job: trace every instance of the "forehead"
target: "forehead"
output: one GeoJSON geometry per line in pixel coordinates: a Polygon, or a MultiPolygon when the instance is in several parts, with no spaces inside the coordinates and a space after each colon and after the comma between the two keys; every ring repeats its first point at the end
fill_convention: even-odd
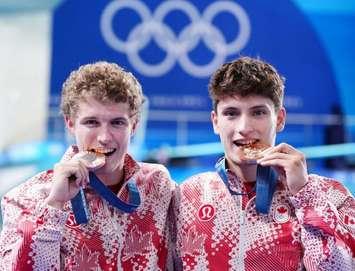
{"type": "Polygon", "coordinates": [[[130,114],[130,108],[128,103],[116,103],[112,102],[104,103],[97,100],[94,98],[90,97],[83,100],[78,103],[79,108],[77,114],[77,118],[90,116],[93,117],[101,117],[101,116],[114,118],[115,117],[128,117],[130,114]]]}
{"type": "Polygon", "coordinates": [[[252,95],[241,97],[243,96],[236,95],[232,95],[234,96],[227,96],[220,98],[217,106],[217,110],[219,111],[230,107],[242,109],[250,109],[248,108],[258,107],[262,106],[271,109],[275,109],[275,107],[271,99],[263,96],[257,95],[252,95]]]}

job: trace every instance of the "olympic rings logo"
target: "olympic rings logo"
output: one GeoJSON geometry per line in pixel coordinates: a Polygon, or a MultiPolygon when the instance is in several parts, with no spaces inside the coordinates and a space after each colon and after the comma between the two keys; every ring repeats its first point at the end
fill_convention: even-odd
{"type": "Polygon", "coordinates": [[[177,61],[187,74],[197,77],[205,77],[211,75],[221,64],[225,62],[227,56],[238,52],[245,47],[249,39],[251,30],[249,18],[244,9],[236,3],[231,1],[218,1],[214,2],[207,7],[201,15],[194,5],[188,1],[180,0],[175,0],[165,1],[159,5],[153,14],[144,3],[138,0],[116,0],[109,3],[103,11],[100,24],[102,35],[104,39],[110,47],[119,52],[127,54],[128,59],[132,66],[139,72],[144,75],[153,77],[163,75],[172,69],[177,61]],[[142,21],[130,31],[126,40],[120,39],[113,30],[113,20],[117,12],[123,9],[130,9],[136,12],[142,21]],[[212,23],[213,19],[222,12],[227,12],[233,15],[239,25],[239,31],[234,40],[227,42],[221,30],[212,23]],[[154,64],[147,64],[138,53],[153,39],[160,48],[166,52],[166,56],[160,63],[154,64]],[[177,36],[172,29],[163,22],[165,17],[172,11],[180,11],[187,15],[191,23],[183,28],[177,36]],[[195,49],[201,40],[215,55],[210,62],[204,65],[195,64],[189,57],[189,52],[195,49]]]}

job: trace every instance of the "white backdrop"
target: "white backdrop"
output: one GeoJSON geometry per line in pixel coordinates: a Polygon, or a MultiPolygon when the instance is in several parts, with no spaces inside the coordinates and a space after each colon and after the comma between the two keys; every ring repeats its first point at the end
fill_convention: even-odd
{"type": "Polygon", "coordinates": [[[48,104],[50,60],[52,11],[61,1],[36,0],[30,1],[22,0],[0,0],[0,116],[0,151],[12,144],[43,139],[46,132],[46,120],[48,104]]]}

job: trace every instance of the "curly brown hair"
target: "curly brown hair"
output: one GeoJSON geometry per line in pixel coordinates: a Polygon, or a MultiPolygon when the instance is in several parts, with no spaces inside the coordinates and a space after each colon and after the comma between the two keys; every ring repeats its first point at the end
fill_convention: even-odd
{"type": "Polygon", "coordinates": [[[88,97],[92,97],[103,103],[124,103],[128,102],[131,111],[131,115],[135,115],[139,116],[140,110],[144,99],[141,85],[131,73],[126,71],[121,67],[114,63],[110,63],[105,61],[100,61],[91,64],[81,65],[78,69],[71,72],[69,76],[63,84],[61,98],[61,111],[64,116],[71,118],[75,118],[79,108],[79,103],[88,97]]]}
{"type": "Polygon", "coordinates": [[[238,95],[242,97],[253,95],[263,96],[271,99],[275,106],[275,110],[277,110],[282,106],[284,94],[284,86],[285,78],[279,75],[276,69],[271,65],[259,59],[248,57],[242,57],[234,61],[224,64],[213,74],[209,83],[209,94],[213,103],[213,108],[216,112],[219,100],[224,97],[229,96],[238,95]]]}

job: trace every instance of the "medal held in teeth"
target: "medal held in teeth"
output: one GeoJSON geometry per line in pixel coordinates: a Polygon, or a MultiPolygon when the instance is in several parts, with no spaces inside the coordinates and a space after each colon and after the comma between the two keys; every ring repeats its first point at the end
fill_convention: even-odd
{"type": "Polygon", "coordinates": [[[101,153],[94,151],[85,151],[77,154],[79,159],[82,160],[87,168],[93,170],[97,169],[101,167],[105,164],[105,155],[101,153]]]}
{"type": "Polygon", "coordinates": [[[242,160],[245,160],[245,162],[250,163],[256,163],[256,160],[262,157],[261,152],[268,148],[269,146],[263,143],[259,142],[254,142],[243,147],[242,152],[242,160]]]}

